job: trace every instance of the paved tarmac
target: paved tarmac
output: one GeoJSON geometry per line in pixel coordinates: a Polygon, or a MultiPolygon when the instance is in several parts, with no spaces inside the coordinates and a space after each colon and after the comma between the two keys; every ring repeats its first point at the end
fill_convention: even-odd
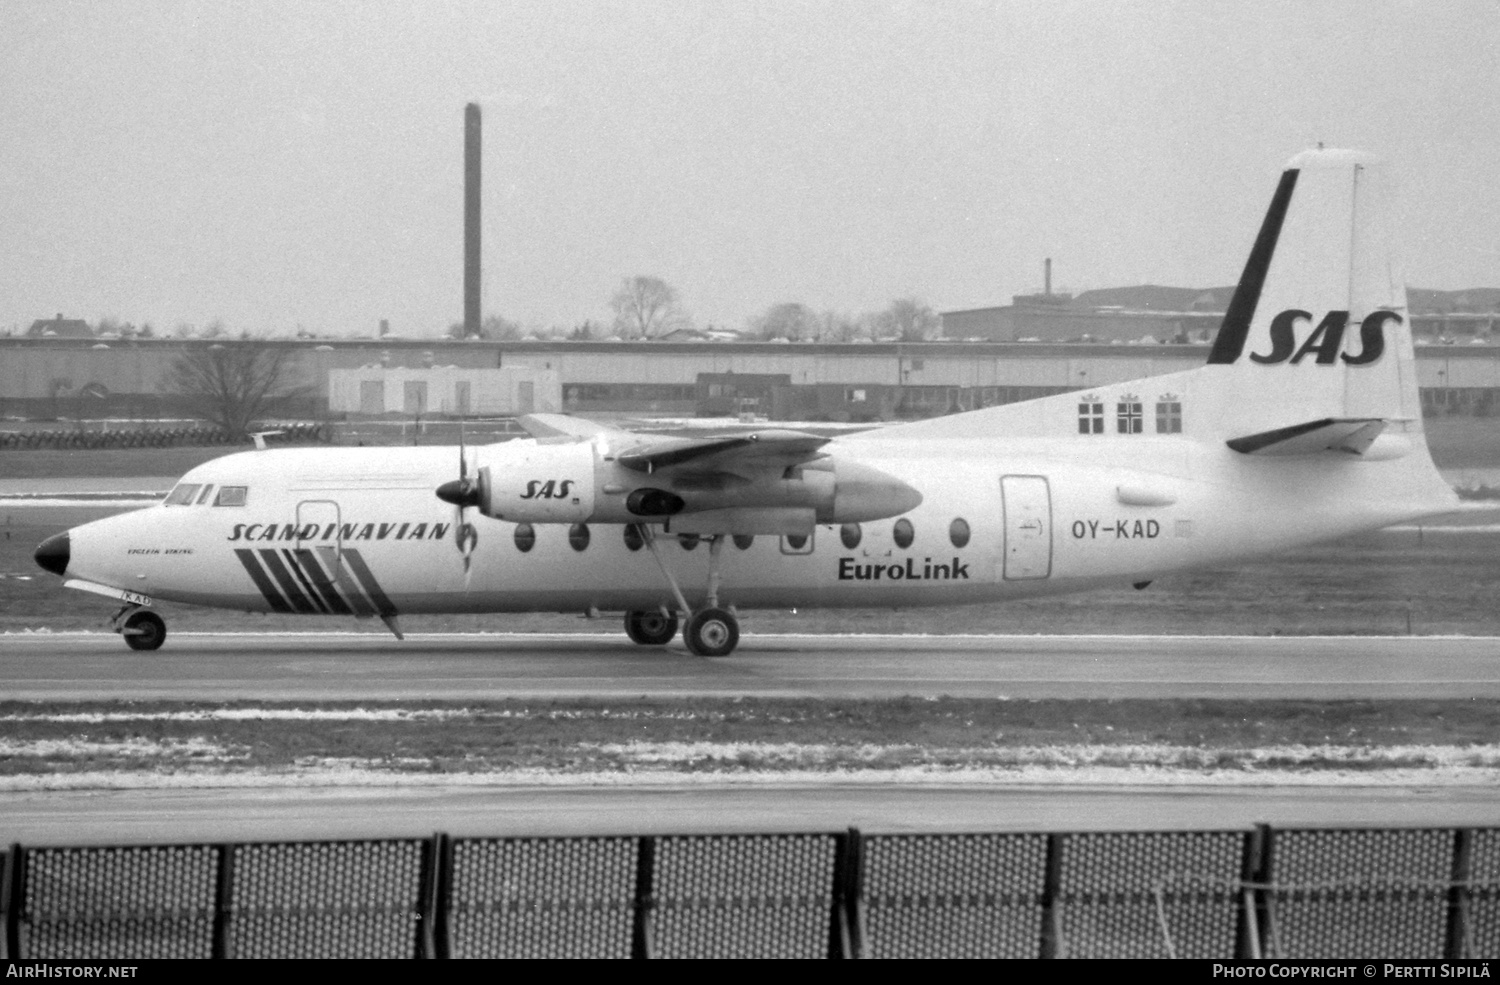
{"type": "Polygon", "coordinates": [[[853,826],[867,833],[929,832],[1242,829],[1261,822],[1285,826],[1494,826],[1500,814],[1500,791],[1479,787],[1188,787],[888,785],[769,785],[756,787],[725,785],[602,787],[455,787],[80,791],[0,794],[0,838],[29,845],[131,844],[217,841],[424,837],[438,830],[461,836],[517,836],[838,831],[853,826]]]}
{"type": "Polygon", "coordinates": [[[175,634],[155,653],[136,653],[111,633],[0,635],[0,695],[33,700],[125,699],[230,700],[449,699],[676,696],[886,697],[906,695],[1032,698],[1232,698],[1257,699],[1500,698],[1500,638],[1417,637],[829,636],[752,635],[729,658],[697,659],[679,645],[643,649],[614,634],[439,634],[412,636],[403,641],[375,633],[239,634],[175,634]]]}
{"type": "MultiPolygon", "coordinates": [[[[176,635],[158,653],[136,654],[111,634],[0,635],[0,694],[11,699],[327,700],[683,696],[844,696],[947,695],[985,697],[1449,698],[1500,697],[1500,638],[904,637],[751,636],[732,657],[705,661],[673,647],[641,649],[614,635],[423,635],[400,641],[372,634],[176,635]]],[[[1152,786],[977,784],[747,784],[728,782],[578,786],[289,787],[15,792],[0,793],[0,838],[30,845],[423,836],[437,830],[470,835],[574,834],[836,830],[853,825],[872,832],[1241,828],[1261,821],[1278,824],[1492,826],[1500,815],[1500,788],[1489,786],[1363,786],[1344,785],[1152,786]]]]}

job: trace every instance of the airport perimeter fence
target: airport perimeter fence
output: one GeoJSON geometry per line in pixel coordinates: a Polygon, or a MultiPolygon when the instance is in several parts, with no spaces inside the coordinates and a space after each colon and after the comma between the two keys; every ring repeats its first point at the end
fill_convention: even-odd
{"type": "Polygon", "coordinates": [[[1210,831],[864,835],[860,833],[582,837],[431,838],[324,842],[10,848],[0,889],[6,958],[461,957],[626,957],[1403,958],[1492,958],[1500,956],[1500,829],[1274,828],[1262,825],[1250,830],[1210,831]]]}

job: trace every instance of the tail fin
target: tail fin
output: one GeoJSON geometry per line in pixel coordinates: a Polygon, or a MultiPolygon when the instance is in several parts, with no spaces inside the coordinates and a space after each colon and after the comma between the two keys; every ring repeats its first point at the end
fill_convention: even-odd
{"type": "Polygon", "coordinates": [[[1283,174],[1211,352],[1209,373],[1218,379],[1220,422],[1255,437],[1314,423],[1359,425],[1380,421],[1389,432],[1420,432],[1420,408],[1404,281],[1394,255],[1387,176],[1377,161],[1355,151],[1318,149],[1293,157],[1283,174]]]}

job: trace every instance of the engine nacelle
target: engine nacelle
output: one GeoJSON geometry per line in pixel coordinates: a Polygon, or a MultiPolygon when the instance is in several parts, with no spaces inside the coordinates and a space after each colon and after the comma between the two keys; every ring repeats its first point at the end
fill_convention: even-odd
{"type": "Polygon", "coordinates": [[[595,509],[595,448],[591,442],[540,443],[528,440],[518,440],[496,446],[487,454],[488,464],[479,470],[483,494],[479,506],[485,515],[511,522],[550,523],[575,523],[589,521],[595,509]]]}

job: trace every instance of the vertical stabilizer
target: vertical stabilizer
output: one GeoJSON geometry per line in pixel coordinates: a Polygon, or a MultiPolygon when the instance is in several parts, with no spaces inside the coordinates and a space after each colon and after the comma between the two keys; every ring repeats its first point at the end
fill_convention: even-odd
{"type": "Polygon", "coordinates": [[[1267,429],[1321,419],[1384,419],[1396,430],[1418,430],[1420,417],[1411,334],[1403,279],[1395,256],[1386,172],[1378,160],[1354,151],[1318,149],[1293,157],[1283,174],[1209,357],[1210,373],[1219,380],[1223,422],[1231,428],[1267,429]]]}

